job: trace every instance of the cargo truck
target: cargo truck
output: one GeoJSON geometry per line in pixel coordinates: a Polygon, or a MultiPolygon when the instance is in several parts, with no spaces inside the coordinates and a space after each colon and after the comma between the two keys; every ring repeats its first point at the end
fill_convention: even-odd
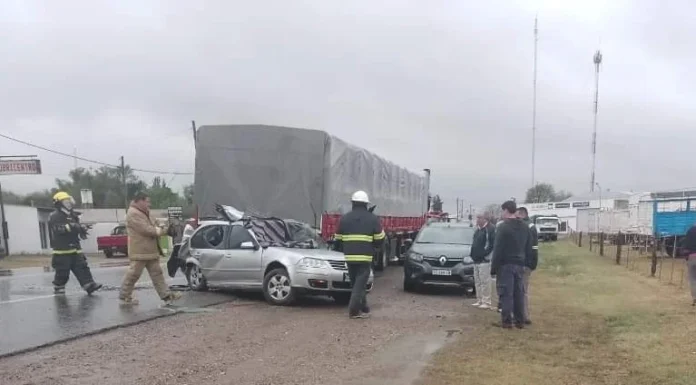
{"type": "Polygon", "coordinates": [[[215,216],[215,203],[233,206],[249,214],[292,219],[310,224],[321,233],[323,239],[330,241],[336,231],[340,216],[351,209],[350,197],[357,189],[368,192],[375,213],[379,216],[387,237],[382,253],[373,259],[374,270],[383,270],[391,261],[396,261],[403,250],[406,239],[413,239],[425,222],[431,170],[423,170],[423,174],[413,172],[386,160],[365,149],[352,145],[323,131],[264,125],[212,125],[199,127],[196,133],[196,160],[194,190],[194,200],[200,216],[215,216]]]}

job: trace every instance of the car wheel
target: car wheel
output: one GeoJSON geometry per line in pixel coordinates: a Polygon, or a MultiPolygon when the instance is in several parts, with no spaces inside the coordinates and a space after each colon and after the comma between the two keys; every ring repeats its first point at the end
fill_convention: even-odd
{"type": "Polygon", "coordinates": [[[264,278],[263,285],[263,291],[266,301],[272,305],[281,306],[286,306],[291,304],[294,302],[296,295],[296,291],[292,288],[289,276],[286,269],[282,268],[271,270],[264,278]]]}
{"type": "Polygon", "coordinates": [[[404,277],[403,286],[404,291],[409,292],[414,292],[416,291],[418,286],[417,283],[409,279],[405,278],[404,277]]]}
{"type": "Polygon", "coordinates": [[[189,264],[186,269],[185,275],[190,288],[195,291],[206,291],[208,288],[206,279],[202,271],[198,265],[194,264],[189,264]]]}
{"type": "Polygon", "coordinates": [[[104,250],[105,257],[108,258],[113,258],[113,252],[110,250],[104,250]]]}
{"type": "Polygon", "coordinates": [[[350,301],[351,296],[351,292],[341,292],[337,293],[334,293],[331,295],[334,300],[337,304],[344,305],[348,305],[350,301]]]}

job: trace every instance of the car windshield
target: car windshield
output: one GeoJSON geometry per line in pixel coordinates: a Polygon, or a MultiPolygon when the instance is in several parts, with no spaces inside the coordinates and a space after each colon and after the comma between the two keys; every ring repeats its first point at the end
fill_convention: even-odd
{"type": "Polygon", "coordinates": [[[452,244],[471,245],[474,231],[474,228],[470,227],[456,226],[449,227],[448,226],[427,227],[421,230],[414,243],[425,244],[452,244]]]}
{"type": "Polygon", "coordinates": [[[539,225],[552,226],[554,226],[558,224],[558,220],[556,219],[538,219],[539,225]]]}
{"type": "Polygon", "coordinates": [[[328,248],[328,246],[319,235],[317,231],[310,226],[306,224],[298,222],[288,222],[288,227],[290,231],[291,238],[290,247],[315,248],[328,248]]]}

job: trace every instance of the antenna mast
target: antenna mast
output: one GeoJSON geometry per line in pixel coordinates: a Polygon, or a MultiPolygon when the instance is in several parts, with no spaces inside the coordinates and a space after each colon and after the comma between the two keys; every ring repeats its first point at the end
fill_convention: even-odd
{"type": "Polygon", "coordinates": [[[595,87],[594,110],[594,120],[592,142],[592,168],[591,175],[590,192],[594,192],[595,183],[596,155],[597,122],[598,106],[599,82],[599,75],[600,67],[602,60],[602,55],[600,51],[601,50],[597,50],[593,58],[595,69],[595,87]]]}
{"type": "Polygon", "coordinates": [[[531,187],[534,187],[536,182],[535,179],[535,162],[536,140],[536,105],[537,69],[537,59],[538,23],[537,16],[535,16],[534,31],[534,57],[533,80],[533,99],[532,134],[532,169],[531,178],[532,180],[531,187]]]}

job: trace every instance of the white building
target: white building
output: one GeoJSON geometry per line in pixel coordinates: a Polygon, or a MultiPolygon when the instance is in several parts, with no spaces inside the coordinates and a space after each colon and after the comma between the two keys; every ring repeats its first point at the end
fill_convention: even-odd
{"type": "MultiPolygon", "coordinates": [[[[28,206],[12,205],[4,205],[9,237],[8,241],[10,254],[51,254],[48,226],[48,218],[53,208],[40,208],[28,206]]],[[[100,236],[109,235],[114,228],[125,221],[125,209],[77,209],[81,214],[80,219],[81,223],[89,224],[93,226],[87,239],[81,242],[83,251],[89,254],[98,253],[96,238],[100,236]]],[[[167,218],[167,210],[152,210],[152,215],[157,218],[167,218]]],[[[0,249],[4,251],[5,247],[4,243],[0,235],[0,249]]],[[[2,234],[1,229],[2,224],[0,222],[0,234],[2,234]]]]}
{"type": "Polygon", "coordinates": [[[613,209],[623,210],[629,208],[629,203],[634,195],[631,193],[617,193],[604,191],[602,192],[597,191],[586,195],[578,196],[574,196],[559,202],[520,204],[520,206],[527,208],[530,217],[534,215],[555,215],[559,217],[560,223],[559,232],[566,233],[572,230],[577,231],[588,231],[586,230],[579,230],[578,217],[580,211],[594,210],[596,211],[615,210],[613,209]]]}

